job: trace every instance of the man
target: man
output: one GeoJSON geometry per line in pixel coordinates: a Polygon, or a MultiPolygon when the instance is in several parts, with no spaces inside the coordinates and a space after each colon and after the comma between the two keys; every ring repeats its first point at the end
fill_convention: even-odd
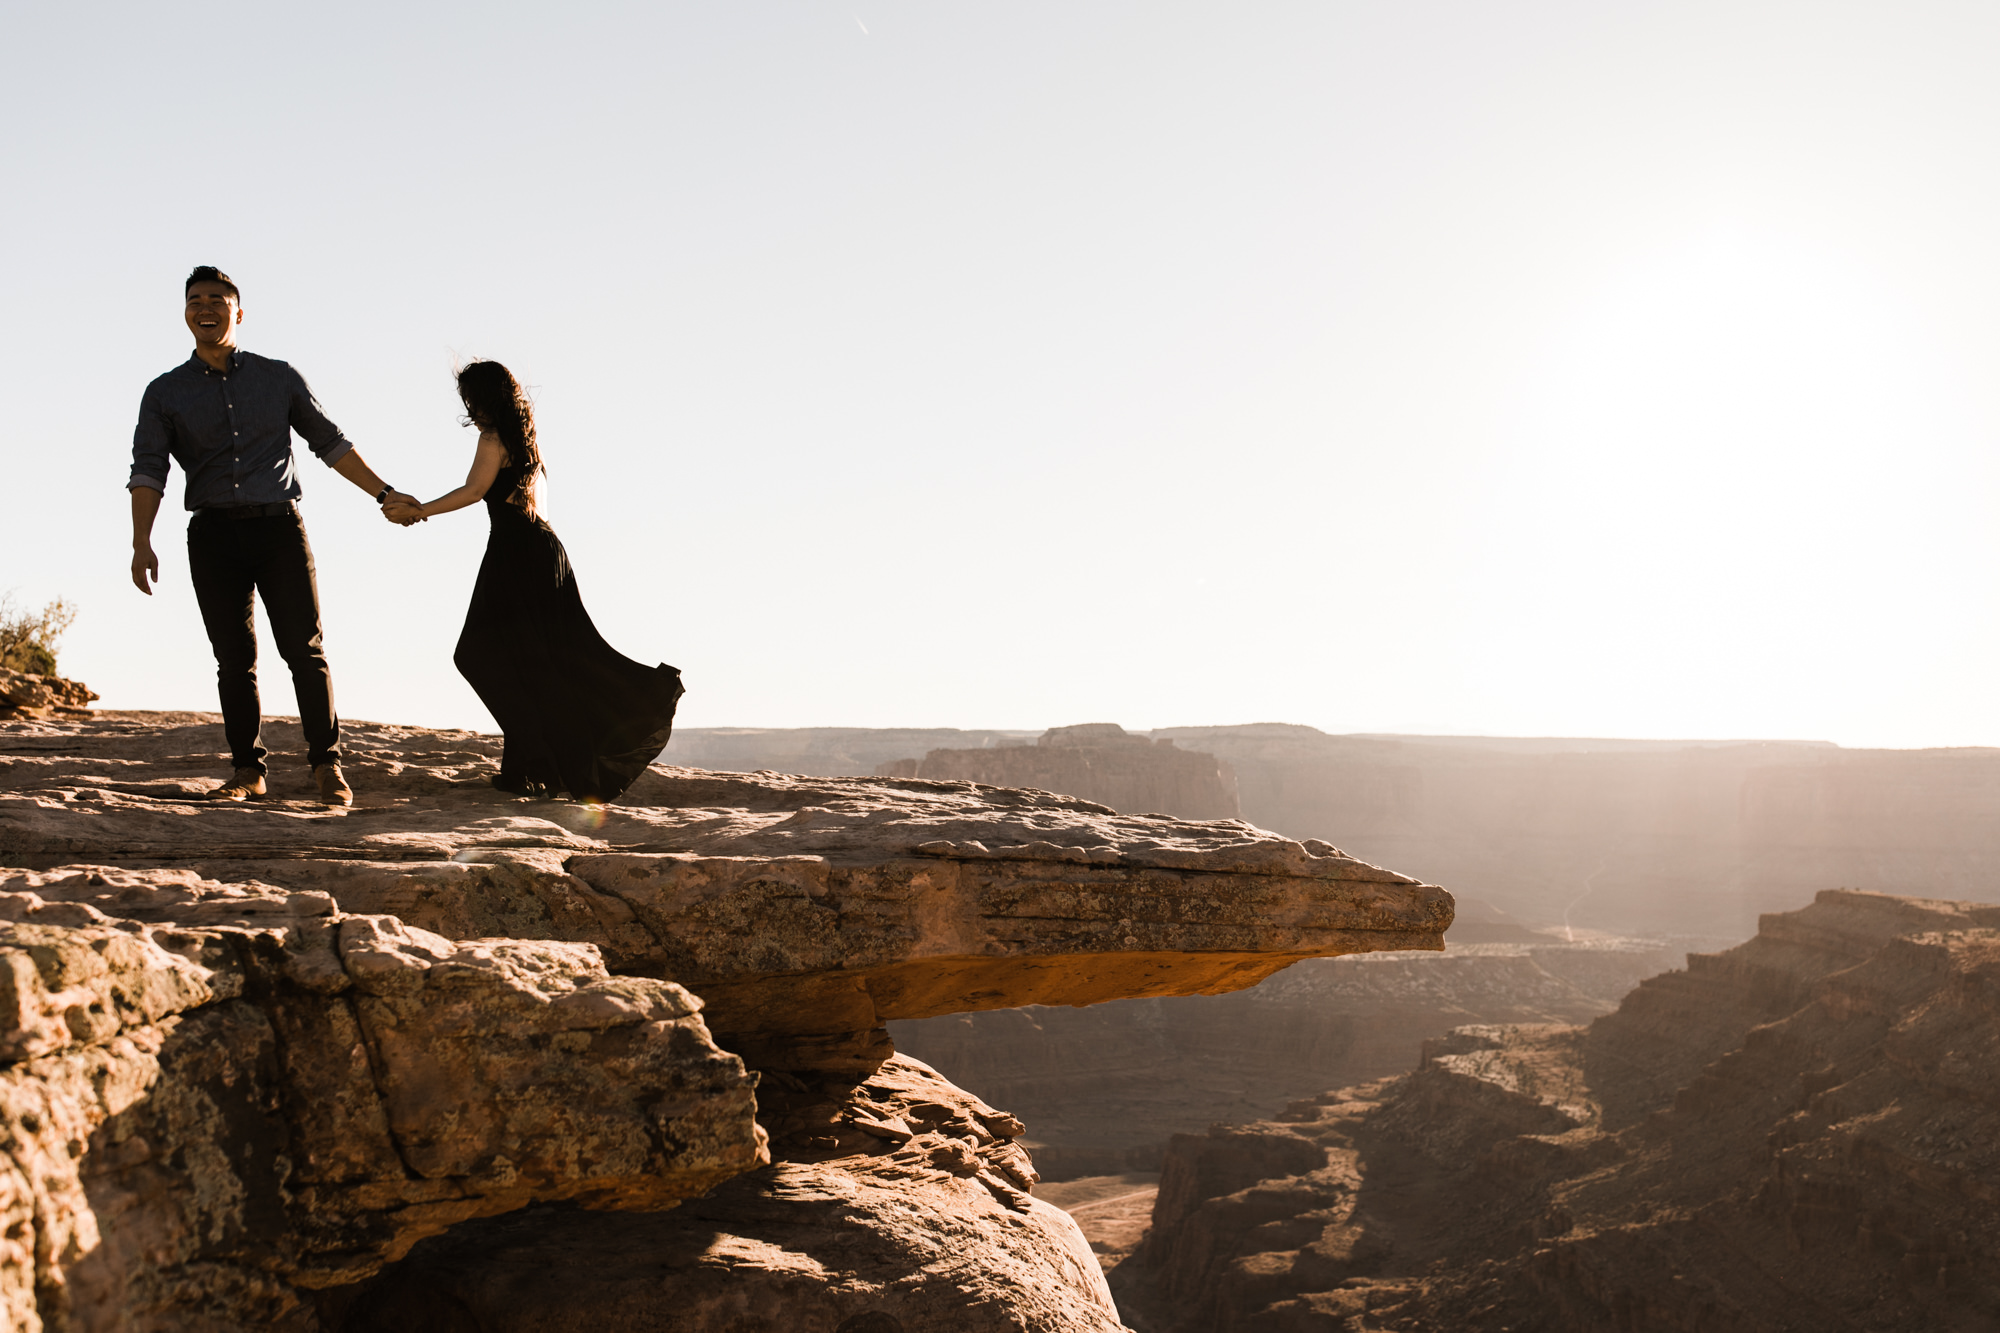
{"type": "Polygon", "coordinates": [[[128,484],[133,518],[132,579],[149,596],[160,569],[149,539],[174,460],[186,471],[185,507],[194,514],[188,529],[189,572],[218,666],[218,689],[235,775],[208,795],[237,801],[261,798],[266,793],[266,749],[260,744],[261,714],[257,685],[254,594],[261,593],[278,649],[290,668],[319,798],[328,805],[351,806],[353,795],[341,771],[338,724],[322,641],[313,558],[295,502],[301,497],[290,439],[295,430],[322,461],[382,504],[417,502],[382,482],[323,412],[299,373],[287,364],[238,350],[243,314],[238,288],[228,276],[212,266],[195,267],[184,285],[185,319],[196,345],[190,360],[150,382],[142,399],[128,484]]]}

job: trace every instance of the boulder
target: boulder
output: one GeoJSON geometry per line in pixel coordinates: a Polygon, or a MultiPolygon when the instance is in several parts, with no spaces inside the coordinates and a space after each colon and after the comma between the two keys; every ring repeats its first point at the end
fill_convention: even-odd
{"type": "Polygon", "coordinates": [[[87,705],[100,697],[82,683],[58,677],[0,667],[0,718],[45,718],[57,713],[88,712],[87,705]]]}

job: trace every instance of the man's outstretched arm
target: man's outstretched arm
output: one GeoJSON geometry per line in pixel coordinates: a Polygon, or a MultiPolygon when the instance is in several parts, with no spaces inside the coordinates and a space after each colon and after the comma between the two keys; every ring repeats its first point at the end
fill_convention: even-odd
{"type": "Polygon", "coordinates": [[[148,595],[152,594],[150,583],[158,580],[159,561],[150,544],[150,534],[163,499],[163,492],[144,485],[134,485],[129,488],[133,526],[131,575],[136,588],[148,595]]]}
{"type": "Polygon", "coordinates": [[[350,448],[333,463],[333,469],[368,494],[372,499],[379,496],[381,504],[404,503],[414,506],[417,502],[414,497],[392,489],[364,461],[357,450],[350,448]],[[387,489],[388,495],[381,495],[387,489]]]}
{"type": "Polygon", "coordinates": [[[288,424],[305,440],[315,455],[382,505],[398,504],[417,505],[416,497],[392,490],[365,462],[360,454],[326,415],[301,375],[294,369],[289,369],[292,385],[292,394],[288,412],[288,424]]]}

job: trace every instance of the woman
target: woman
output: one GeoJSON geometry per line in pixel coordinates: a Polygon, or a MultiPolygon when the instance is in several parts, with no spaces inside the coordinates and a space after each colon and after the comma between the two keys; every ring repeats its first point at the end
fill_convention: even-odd
{"type": "Polygon", "coordinates": [[[406,525],[485,501],[492,526],[454,661],[501,727],[505,743],[496,788],[519,795],[567,794],[580,801],[611,801],[623,793],[665,747],[683,685],[675,667],[647,667],[618,653],[599,635],[585,610],[564,548],[540,511],[542,466],[530,404],[513,375],[497,361],[474,361],[458,372],[457,385],[470,424],[481,432],[466,484],[424,505],[390,506],[389,518],[406,525]]]}

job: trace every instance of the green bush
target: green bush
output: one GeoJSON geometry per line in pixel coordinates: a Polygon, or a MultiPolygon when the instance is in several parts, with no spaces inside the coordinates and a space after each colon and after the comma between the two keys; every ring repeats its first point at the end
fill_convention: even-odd
{"type": "Polygon", "coordinates": [[[0,666],[17,671],[45,675],[58,675],[56,653],[61,637],[75,619],[76,609],[60,597],[36,611],[17,610],[14,598],[9,594],[0,597],[0,666]]]}

